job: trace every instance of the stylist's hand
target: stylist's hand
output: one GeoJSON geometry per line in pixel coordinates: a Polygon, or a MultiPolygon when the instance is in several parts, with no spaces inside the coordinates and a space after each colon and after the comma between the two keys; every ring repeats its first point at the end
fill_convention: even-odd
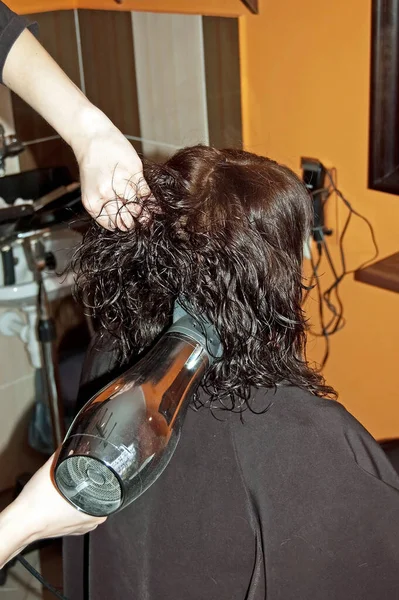
{"type": "Polygon", "coordinates": [[[123,230],[129,229],[134,225],[133,215],[138,218],[141,213],[140,199],[148,196],[149,190],[143,176],[143,169],[142,162],[131,144],[103,113],[94,109],[82,118],[83,125],[76,140],[72,140],[72,146],[79,164],[82,190],[82,201],[87,211],[102,226],[111,230],[116,227],[123,230]]]}
{"type": "Polygon", "coordinates": [[[15,42],[9,52],[3,68],[3,79],[6,85],[43,116],[46,120],[72,148],[79,164],[81,178],[83,203],[88,212],[104,227],[110,229],[117,227],[128,230],[133,224],[132,214],[138,216],[140,212],[140,202],[124,205],[128,202],[150,194],[143,180],[141,161],[132,146],[102,111],[95,107],[68,77],[29,31],[25,29],[15,42]]]}
{"type": "Polygon", "coordinates": [[[73,535],[80,535],[91,531],[106,520],[105,518],[92,517],[80,512],[67,502],[60,494],[53,483],[51,476],[51,466],[55,457],[51,457],[46,463],[31,479],[14,502],[5,509],[0,515],[0,568],[20,552],[29,544],[41,539],[73,535]]]}

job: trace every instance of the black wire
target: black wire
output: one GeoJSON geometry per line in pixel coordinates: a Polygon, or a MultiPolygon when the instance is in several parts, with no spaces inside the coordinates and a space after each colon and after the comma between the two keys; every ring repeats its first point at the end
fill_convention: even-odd
{"type": "MultiPolygon", "coordinates": [[[[322,203],[322,207],[323,209],[332,192],[331,188],[321,188],[316,190],[312,190],[309,194],[313,197],[319,194],[323,194],[322,203]]],[[[312,274],[310,282],[307,286],[304,286],[305,292],[302,298],[302,305],[306,302],[310,292],[314,289],[315,285],[315,272],[312,268],[312,274]]],[[[313,228],[313,235],[316,231],[322,235],[324,234],[321,227],[313,228]]],[[[319,251],[318,260],[316,266],[316,271],[318,270],[322,257],[321,253],[319,251]]],[[[311,255],[311,248],[309,244],[309,252],[311,255]]]]}
{"type": "Polygon", "coordinates": [[[325,327],[324,322],[324,315],[323,300],[320,282],[320,279],[318,273],[318,264],[320,264],[322,253],[322,249],[320,244],[318,244],[319,260],[315,265],[312,254],[311,253],[310,257],[312,268],[316,283],[316,287],[318,292],[319,315],[322,331],[322,335],[325,340],[325,352],[322,361],[320,365],[320,370],[323,369],[328,359],[330,350],[329,335],[325,327]]]}
{"type": "MultiPolygon", "coordinates": [[[[320,252],[318,259],[314,270],[312,267],[312,275],[309,284],[306,286],[304,286],[305,290],[305,292],[303,295],[302,299],[302,303],[303,305],[306,301],[308,297],[310,292],[314,289],[315,285],[315,280],[316,278],[315,273],[318,269],[320,265],[322,256],[320,252]]],[[[311,254],[311,250],[309,249],[310,254],[311,254]]]]}
{"type": "MultiPolygon", "coordinates": [[[[374,261],[379,255],[379,248],[377,243],[375,234],[374,229],[369,219],[354,209],[350,203],[342,193],[337,187],[335,182],[329,170],[325,171],[331,183],[333,190],[344,203],[349,210],[351,214],[355,215],[366,223],[369,229],[371,237],[375,252],[373,256],[369,259],[365,261],[359,266],[355,269],[350,270],[345,272],[347,274],[351,274],[360,269],[364,268],[368,264],[374,261]]],[[[343,237],[344,231],[341,235],[341,239],[343,237]]],[[[332,170],[335,172],[337,171],[334,169],[332,170]]],[[[342,252],[341,255],[342,258],[342,252]]]]}
{"type": "Polygon", "coordinates": [[[338,288],[346,276],[374,261],[379,256],[379,250],[372,224],[368,219],[356,211],[338,188],[332,173],[337,173],[335,168],[330,171],[326,169],[326,173],[330,183],[328,187],[311,192],[312,197],[316,194],[324,193],[323,207],[330,196],[334,193],[340,198],[349,211],[339,238],[340,271],[339,275],[332,258],[322,229],[318,228],[313,230],[319,234],[322,240],[318,244],[318,259],[316,265],[311,252],[312,278],[303,297],[304,303],[315,283],[318,293],[319,313],[321,332],[311,332],[317,337],[324,337],[326,341],[326,351],[320,368],[324,368],[329,356],[329,337],[341,330],[345,325],[344,308],[338,288]],[[356,216],[364,221],[369,228],[375,252],[373,256],[355,269],[347,270],[344,241],[352,216],[356,216]],[[323,251],[334,278],[333,282],[322,294],[319,278],[319,272],[323,251]],[[325,325],[324,304],[332,315],[329,322],[325,325]],[[334,293],[335,301],[331,298],[334,293]]]}
{"type": "MultiPolygon", "coordinates": [[[[334,191],[343,202],[349,211],[344,227],[340,236],[339,244],[342,272],[339,278],[325,291],[324,295],[328,302],[331,293],[334,289],[337,292],[339,285],[347,275],[355,272],[355,270],[360,269],[376,259],[379,255],[379,251],[373,227],[370,221],[365,217],[356,211],[338,188],[334,179],[330,172],[326,171],[332,187],[334,191]],[[373,256],[369,259],[361,264],[357,269],[347,270],[346,265],[345,255],[343,242],[351,220],[353,214],[354,215],[363,220],[367,225],[370,231],[371,236],[375,251],[373,256]]],[[[330,335],[343,328],[344,322],[340,327],[340,322],[338,319],[330,335]]]]}
{"type": "MultiPolygon", "coordinates": [[[[325,332],[331,335],[330,327],[335,323],[334,332],[337,330],[337,326],[342,322],[341,329],[344,323],[343,314],[343,305],[337,289],[335,289],[336,301],[339,307],[339,312],[329,297],[322,293],[320,288],[321,302],[324,302],[333,316],[327,324],[323,323],[321,334],[312,330],[312,334],[317,337],[325,337],[325,332]]],[[[322,257],[322,250],[324,249],[329,265],[335,278],[334,285],[339,278],[337,273],[331,256],[328,249],[324,235],[321,228],[317,228],[317,232],[321,239],[318,243],[318,260],[316,265],[313,264],[311,283],[312,287],[309,286],[305,295],[304,294],[303,302],[305,301],[311,289],[314,289],[313,283],[315,279],[320,277],[318,271],[322,257]]],[[[331,290],[334,288],[331,285],[331,290]]]]}
{"type": "Polygon", "coordinates": [[[46,581],[38,571],[21,555],[18,555],[16,558],[41,584],[55,596],[60,600],[69,600],[65,596],[60,593],[56,588],[46,581]]]}
{"type": "MultiPolygon", "coordinates": [[[[313,227],[313,235],[318,241],[321,237],[321,242],[317,242],[323,244],[330,267],[336,280],[338,277],[324,237],[324,229],[321,225],[317,227],[313,227]]],[[[314,288],[315,274],[319,267],[322,259],[321,246],[318,245],[319,254],[317,263],[315,269],[312,270],[312,277],[309,286],[306,287],[306,292],[303,297],[303,303],[305,302],[311,290],[314,288]]],[[[331,187],[325,187],[311,191],[311,196],[313,197],[319,194],[323,195],[322,202],[322,209],[333,192],[331,187]]],[[[332,318],[325,328],[327,330],[335,320],[337,317],[340,321],[337,310],[329,297],[325,297],[325,301],[328,308],[332,314],[332,318]]],[[[336,293],[337,301],[342,312],[343,306],[340,298],[337,292],[336,293]]],[[[319,334],[314,332],[313,333],[315,336],[320,337],[324,336],[323,332],[319,334]]]]}
{"type": "Polygon", "coordinates": [[[338,329],[339,325],[343,320],[343,313],[344,309],[342,301],[339,295],[338,284],[342,279],[337,273],[324,236],[323,234],[322,239],[322,247],[325,253],[328,263],[335,278],[334,284],[323,294],[323,298],[332,314],[332,318],[326,326],[328,331],[335,321],[334,332],[338,329]],[[335,290],[336,301],[338,305],[338,310],[332,302],[330,290],[335,290]]]}
{"type": "MultiPolygon", "coordinates": [[[[339,247],[340,251],[341,263],[342,272],[340,276],[336,278],[332,285],[325,291],[323,296],[328,303],[332,292],[335,291],[336,296],[339,296],[338,287],[348,273],[346,270],[346,263],[344,249],[343,244],[344,238],[348,228],[353,213],[349,212],[342,231],[339,240],[339,247]]],[[[344,325],[345,323],[344,320],[340,328],[339,324],[343,318],[343,311],[340,317],[337,321],[331,333],[332,334],[340,330],[344,325]]]]}

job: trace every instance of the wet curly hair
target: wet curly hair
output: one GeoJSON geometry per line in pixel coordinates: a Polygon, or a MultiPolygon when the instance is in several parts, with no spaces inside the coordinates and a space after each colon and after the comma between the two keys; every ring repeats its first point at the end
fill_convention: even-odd
{"type": "Polygon", "coordinates": [[[301,308],[303,243],[311,230],[312,206],[309,195],[302,183],[291,170],[269,159],[240,150],[223,150],[200,145],[180,150],[164,164],[144,164],[144,174],[153,194],[141,200],[146,220],[137,222],[131,231],[107,231],[93,221],[73,259],[72,266],[76,274],[76,292],[81,301],[89,308],[101,331],[112,339],[121,360],[127,361],[148,349],[171,322],[174,301],[178,299],[193,315],[206,315],[219,332],[224,354],[209,370],[203,384],[211,405],[240,411],[247,406],[252,387],[272,388],[281,384],[288,384],[305,389],[318,396],[335,396],[334,390],[325,384],[320,374],[310,368],[305,358],[306,322],[301,308]]]}

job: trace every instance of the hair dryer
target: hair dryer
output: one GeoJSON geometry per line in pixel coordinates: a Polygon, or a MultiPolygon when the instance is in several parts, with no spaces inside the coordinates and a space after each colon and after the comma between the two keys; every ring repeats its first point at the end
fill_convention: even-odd
{"type": "Polygon", "coordinates": [[[106,516],[124,508],[148,489],[161,474],[171,459],[179,440],[186,410],[208,367],[221,353],[221,344],[214,328],[203,318],[194,319],[176,303],[174,314],[174,323],[145,357],[89,400],[76,417],[70,428],[62,445],[54,469],[55,483],[63,496],[78,509],[93,516],[106,516]]]}

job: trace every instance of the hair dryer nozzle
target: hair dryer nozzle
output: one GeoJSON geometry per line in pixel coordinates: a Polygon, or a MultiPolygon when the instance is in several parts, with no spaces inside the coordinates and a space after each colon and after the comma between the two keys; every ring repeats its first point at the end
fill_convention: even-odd
{"type": "Polygon", "coordinates": [[[56,468],[56,477],[57,485],[62,494],[76,507],[86,513],[96,516],[102,516],[110,514],[118,510],[123,503],[123,488],[117,475],[102,461],[91,456],[73,455],[59,463],[56,468]]]}

